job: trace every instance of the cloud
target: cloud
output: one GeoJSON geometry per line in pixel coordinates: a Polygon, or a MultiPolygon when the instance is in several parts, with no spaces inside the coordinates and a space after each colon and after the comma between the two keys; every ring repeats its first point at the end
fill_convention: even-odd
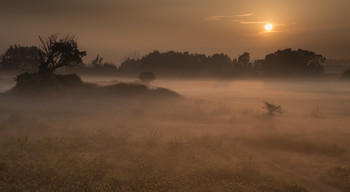
{"type": "MultiPolygon", "coordinates": [[[[258,25],[270,23],[271,22],[265,21],[247,21],[248,19],[247,17],[253,16],[255,14],[248,13],[247,14],[233,15],[226,16],[220,15],[207,17],[206,20],[209,21],[228,21],[234,23],[245,25],[258,25]]],[[[277,24],[275,23],[272,25],[277,26],[288,26],[293,25],[296,23],[286,24],[277,24]]]]}
{"type": "Polygon", "coordinates": [[[254,15],[250,13],[248,14],[235,15],[234,17],[247,17],[252,16],[254,15]]]}
{"type": "Polygon", "coordinates": [[[229,21],[235,23],[246,25],[251,24],[265,24],[270,22],[262,21],[245,21],[244,18],[249,17],[254,15],[250,13],[247,14],[234,15],[226,16],[222,16],[220,15],[207,17],[206,20],[209,21],[229,21]]]}
{"type": "Polygon", "coordinates": [[[269,22],[255,21],[240,21],[240,24],[265,24],[269,22]]]}
{"type": "Polygon", "coordinates": [[[222,16],[220,15],[207,17],[206,20],[209,21],[237,21],[239,20],[234,20],[234,19],[242,17],[248,17],[254,15],[250,13],[247,14],[234,15],[226,16],[222,16]]]}

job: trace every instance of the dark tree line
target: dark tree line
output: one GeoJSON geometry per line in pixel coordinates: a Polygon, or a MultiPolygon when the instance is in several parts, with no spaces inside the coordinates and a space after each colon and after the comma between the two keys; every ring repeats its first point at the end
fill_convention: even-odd
{"type": "Polygon", "coordinates": [[[1,55],[0,64],[0,69],[3,71],[10,71],[33,72],[37,70],[40,64],[39,60],[37,59],[38,57],[42,52],[38,47],[33,46],[29,47],[25,47],[17,45],[14,45],[9,47],[4,54],[1,55]]]}
{"type": "Polygon", "coordinates": [[[57,69],[65,67],[70,67],[77,66],[82,63],[82,58],[86,55],[86,51],[82,51],[78,49],[77,41],[74,36],[68,35],[61,37],[57,34],[54,34],[45,39],[39,36],[39,39],[41,43],[41,47],[37,47],[33,46],[29,47],[24,47],[17,45],[11,46],[7,49],[5,53],[1,55],[0,66],[1,71],[13,71],[28,72],[37,73],[41,75],[52,75],[57,69]]]}
{"type": "Polygon", "coordinates": [[[323,64],[326,59],[321,55],[314,52],[300,49],[296,50],[288,49],[283,50],[278,50],[277,52],[273,53],[267,55],[262,63],[261,69],[264,74],[268,76],[291,76],[312,75],[318,75],[324,73],[324,69],[323,64]]]}
{"type": "Polygon", "coordinates": [[[120,74],[133,75],[137,74],[143,71],[149,71],[166,76],[189,77],[226,77],[249,76],[256,76],[273,77],[277,76],[284,77],[320,75],[324,73],[323,65],[326,59],[321,55],[314,52],[300,49],[296,50],[286,49],[269,54],[264,59],[256,60],[253,64],[250,60],[250,54],[246,52],[239,56],[238,59],[231,59],[228,55],[222,54],[215,54],[211,56],[207,56],[202,54],[190,54],[187,52],[182,53],[171,51],[163,53],[155,51],[138,60],[132,59],[125,60],[121,65],[118,70],[120,74]]]}
{"type": "Polygon", "coordinates": [[[34,46],[30,47],[12,46],[1,56],[0,67],[1,71],[37,72],[39,74],[52,75],[58,68],[71,72],[103,75],[105,74],[137,77],[140,73],[148,71],[160,76],[183,77],[189,78],[196,77],[212,77],[231,78],[243,76],[284,77],[320,75],[324,73],[324,63],[326,59],[321,55],[311,51],[299,49],[295,50],[289,49],[279,50],[273,53],[269,54],[264,58],[251,62],[249,53],[245,52],[236,59],[231,59],[227,54],[214,54],[209,56],[202,54],[191,54],[187,52],[177,52],[173,51],[163,52],[155,51],[148,54],[139,59],[125,59],[118,68],[114,63],[104,62],[102,57],[98,55],[91,63],[83,64],[82,59],[86,54],[86,51],[79,50],[74,36],[64,36],[52,35],[46,39],[39,38],[42,46],[38,48],[34,46]],[[75,69],[69,69],[67,68],[75,65],[75,69]]]}
{"type": "Polygon", "coordinates": [[[98,55],[97,54],[96,58],[91,61],[91,63],[85,64],[80,65],[75,68],[71,69],[71,72],[77,72],[85,74],[98,75],[115,75],[117,72],[117,66],[112,63],[103,61],[103,58],[98,55]]]}
{"type": "Polygon", "coordinates": [[[187,52],[176,52],[172,51],[161,53],[159,51],[155,51],[148,54],[140,59],[127,59],[122,63],[118,69],[119,74],[124,75],[135,75],[140,73],[144,71],[151,71],[157,74],[165,76],[188,77],[229,77],[237,75],[242,72],[249,71],[248,68],[252,68],[249,64],[249,53],[244,53],[242,57],[237,62],[237,59],[232,60],[228,55],[222,54],[215,54],[211,56],[207,56],[203,54],[190,54],[187,52]]]}

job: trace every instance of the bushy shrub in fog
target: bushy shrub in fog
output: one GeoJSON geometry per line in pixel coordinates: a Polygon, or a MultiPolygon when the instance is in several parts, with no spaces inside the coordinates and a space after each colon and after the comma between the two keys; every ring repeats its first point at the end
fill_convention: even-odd
{"type": "Polygon", "coordinates": [[[24,73],[19,75],[15,78],[16,84],[15,89],[22,89],[26,90],[35,89],[32,91],[36,91],[36,89],[41,88],[51,88],[53,89],[61,87],[63,88],[66,87],[79,87],[84,85],[84,84],[80,78],[75,74],[63,75],[53,75],[49,77],[44,77],[38,74],[34,73],[24,73]]]}
{"type": "Polygon", "coordinates": [[[156,78],[154,74],[155,73],[149,72],[143,72],[139,74],[138,79],[142,81],[141,82],[148,84],[149,83],[152,81],[154,81],[156,78]]]}
{"type": "Polygon", "coordinates": [[[273,116],[277,113],[282,113],[282,107],[278,105],[273,104],[268,102],[263,102],[266,104],[262,107],[267,110],[268,117],[269,116],[273,116]]]}

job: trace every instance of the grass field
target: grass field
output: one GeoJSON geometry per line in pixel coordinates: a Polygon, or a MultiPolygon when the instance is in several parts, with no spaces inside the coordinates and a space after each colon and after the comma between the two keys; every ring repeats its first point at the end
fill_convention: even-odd
{"type": "Polygon", "coordinates": [[[0,104],[0,191],[235,191],[282,191],[293,192],[316,191],[350,191],[350,132],[349,125],[350,105],[349,88],[340,89],[343,84],[327,84],[323,86],[311,83],[231,82],[187,82],[170,83],[165,81],[158,83],[181,94],[186,97],[176,100],[158,99],[132,99],[104,98],[91,100],[87,97],[79,99],[2,98],[0,104]],[[263,107],[265,100],[282,106],[283,113],[269,117],[263,107]]]}

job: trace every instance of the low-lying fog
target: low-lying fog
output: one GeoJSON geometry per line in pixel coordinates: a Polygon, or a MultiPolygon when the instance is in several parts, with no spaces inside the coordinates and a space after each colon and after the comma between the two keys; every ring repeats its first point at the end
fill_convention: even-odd
{"type": "MultiPolygon", "coordinates": [[[[286,112],[291,113],[306,113],[318,109],[327,111],[327,109],[338,110],[337,113],[349,112],[350,103],[348,102],[350,98],[350,87],[348,82],[341,81],[315,80],[264,80],[179,80],[157,79],[149,85],[152,87],[164,87],[173,90],[190,99],[212,102],[227,107],[238,110],[261,110],[264,100],[275,104],[282,105],[286,112]]],[[[83,77],[82,79],[87,82],[97,83],[101,85],[106,85],[118,82],[135,82],[137,79],[102,77],[83,77]]]]}
{"type": "MultiPolygon", "coordinates": [[[[118,186],[115,182],[99,181],[115,190],[124,191],[165,191],[170,188],[174,191],[305,191],[347,191],[349,187],[348,179],[336,170],[349,171],[350,153],[350,83],[337,81],[271,80],[234,80],[230,81],[200,80],[169,80],[157,79],[148,86],[169,88],[185,97],[178,100],[168,99],[143,100],[123,99],[107,100],[103,99],[90,101],[87,96],[79,100],[41,100],[37,98],[31,103],[30,99],[7,99],[0,101],[0,130],[1,134],[0,163],[5,162],[11,171],[11,166],[22,166],[23,162],[44,162],[57,169],[63,168],[56,160],[60,158],[82,159],[82,166],[90,166],[91,159],[106,167],[101,177],[106,178],[115,173],[118,186]],[[282,107],[282,113],[268,116],[263,102],[268,102],[282,107]],[[66,154],[70,157],[56,157],[57,154],[66,154]]],[[[128,79],[82,76],[83,81],[106,85],[118,82],[135,82],[137,79],[128,79]]],[[[15,83],[9,78],[0,78],[0,91],[5,91],[15,83]]],[[[77,172],[82,171],[77,164],[70,163],[71,169],[77,172]]],[[[62,189],[53,181],[49,181],[51,188],[46,189],[62,189]]],[[[61,175],[65,180],[65,175],[76,174],[66,169],[61,175]]],[[[44,173],[57,176],[61,171],[44,173]]],[[[95,175],[96,170],[91,170],[87,174],[95,175]]],[[[88,184],[92,189],[99,189],[93,184],[88,184]]],[[[18,172],[11,173],[16,180],[18,172]]],[[[29,171],[28,175],[37,173],[29,171]]]]}

